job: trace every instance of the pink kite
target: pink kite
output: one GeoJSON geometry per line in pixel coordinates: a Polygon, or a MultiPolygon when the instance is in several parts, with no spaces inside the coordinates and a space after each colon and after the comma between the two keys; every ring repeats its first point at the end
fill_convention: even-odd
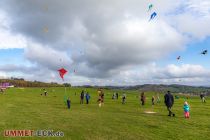
{"type": "Polygon", "coordinates": [[[67,72],[68,71],[63,68],[62,68],[58,70],[61,78],[64,80],[64,76],[67,72]]]}

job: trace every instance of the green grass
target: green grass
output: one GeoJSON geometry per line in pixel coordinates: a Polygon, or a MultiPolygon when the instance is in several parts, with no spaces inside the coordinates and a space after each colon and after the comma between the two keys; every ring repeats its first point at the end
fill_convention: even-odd
{"type": "Polygon", "coordinates": [[[13,88],[6,90],[6,94],[0,95],[0,129],[1,133],[0,140],[5,139],[34,139],[32,140],[41,139],[47,139],[86,140],[132,140],[170,140],[168,139],[180,140],[184,139],[201,140],[210,139],[210,107],[208,103],[202,104],[199,97],[191,97],[188,101],[191,107],[191,119],[185,119],[183,115],[183,109],[182,109],[185,98],[176,99],[173,110],[176,114],[176,117],[168,117],[166,108],[163,102],[163,94],[161,94],[161,104],[156,104],[153,108],[151,105],[151,98],[153,94],[152,92],[146,93],[147,99],[146,105],[144,107],[140,106],[138,95],[139,95],[138,91],[126,91],[127,97],[127,102],[122,106],[120,97],[118,100],[112,100],[111,98],[114,91],[109,90],[105,90],[105,104],[99,109],[97,102],[97,94],[96,89],[87,89],[91,96],[90,105],[85,104],[81,105],[79,103],[79,94],[82,89],[80,88],[69,88],[66,90],[68,96],[70,96],[72,102],[70,111],[67,109],[64,103],[64,88],[48,88],[49,95],[47,97],[39,95],[42,93],[41,88],[25,88],[23,89],[13,88]],[[3,137],[3,131],[12,129],[23,130],[23,129],[40,130],[45,130],[64,131],[65,136],[61,138],[41,137],[19,138],[3,137]],[[145,114],[144,111],[151,111],[158,112],[155,114],[145,114]],[[75,96],[75,91],[78,94],[75,96]]]}

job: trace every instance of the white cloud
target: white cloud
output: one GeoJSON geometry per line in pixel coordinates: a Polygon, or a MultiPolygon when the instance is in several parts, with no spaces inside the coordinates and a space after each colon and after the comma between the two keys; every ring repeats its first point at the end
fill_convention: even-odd
{"type": "Polygon", "coordinates": [[[1,72],[0,70],[0,79],[4,79],[8,77],[7,76],[5,72],[1,72]]]}
{"type": "Polygon", "coordinates": [[[208,0],[201,0],[203,1],[195,0],[185,0],[187,1],[183,1],[177,9],[173,9],[176,10],[178,9],[178,12],[172,10],[173,15],[166,17],[169,21],[169,23],[176,27],[179,31],[180,32],[186,35],[192,40],[198,40],[196,39],[202,40],[209,36],[210,34],[210,30],[209,26],[210,20],[210,1],[208,0]]]}
{"type": "Polygon", "coordinates": [[[189,64],[178,66],[172,64],[162,68],[150,63],[157,61],[177,51],[184,50],[187,44],[191,41],[202,40],[210,35],[210,30],[209,26],[210,20],[210,10],[209,8],[210,2],[206,0],[201,1],[191,0],[184,1],[180,0],[175,3],[169,0],[153,1],[155,10],[158,14],[154,20],[148,22],[151,13],[147,12],[147,7],[149,3],[146,1],[132,0],[134,1],[126,0],[103,1],[91,0],[64,0],[61,2],[57,0],[52,1],[48,0],[43,1],[25,0],[21,3],[16,0],[0,1],[0,6],[4,14],[0,14],[0,21],[5,21],[0,28],[0,48],[24,48],[24,55],[31,63],[35,64],[39,72],[35,72],[29,79],[40,77],[46,80],[56,80],[56,70],[61,67],[65,67],[71,71],[76,68],[77,73],[74,75],[70,74],[67,79],[76,84],[114,84],[119,83],[134,84],[152,82],[176,82],[180,78],[184,78],[186,82],[190,82],[190,78],[200,78],[202,79],[209,75],[209,71],[199,65],[191,65],[189,64]],[[43,31],[44,26],[48,28],[48,32],[43,31]],[[45,76],[46,71],[50,74],[45,76]],[[46,4],[48,8],[44,10],[46,4]]]}
{"type": "Polygon", "coordinates": [[[32,44],[28,44],[28,45],[25,49],[25,57],[32,62],[33,62],[38,65],[40,65],[52,70],[56,70],[60,68],[66,66],[64,67],[69,67],[71,65],[72,61],[68,55],[67,52],[63,51],[57,51],[52,48],[51,48],[48,46],[43,46],[39,44],[31,43],[32,44]]]}
{"type": "Polygon", "coordinates": [[[0,49],[4,49],[17,48],[25,48],[26,46],[26,42],[27,42],[25,37],[23,35],[19,34],[14,34],[10,32],[9,22],[4,12],[0,11],[0,49]]]}

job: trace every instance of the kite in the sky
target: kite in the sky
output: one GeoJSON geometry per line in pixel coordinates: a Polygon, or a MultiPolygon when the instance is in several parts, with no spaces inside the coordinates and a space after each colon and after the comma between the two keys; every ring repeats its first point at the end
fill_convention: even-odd
{"type": "Polygon", "coordinates": [[[62,68],[58,70],[61,78],[64,80],[64,76],[67,72],[68,71],[63,68],[62,68]]]}
{"type": "Polygon", "coordinates": [[[150,4],[148,7],[148,11],[152,11],[151,10],[153,6],[153,4],[150,4]]]}
{"type": "Polygon", "coordinates": [[[153,12],[150,17],[149,21],[153,19],[157,16],[157,13],[155,12],[153,12]]]}
{"type": "Polygon", "coordinates": [[[178,55],[177,60],[180,60],[181,56],[179,56],[178,55]]]}
{"type": "Polygon", "coordinates": [[[47,32],[49,31],[47,27],[44,27],[43,30],[45,33],[49,33],[47,32]]]}
{"type": "Polygon", "coordinates": [[[208,52],[208,50],[205,50],[201,52],[201,54],[206,55],[208,52]]]}
{"type": "Polygon", "coordinates": [[[74,68],[74,73],[76,73],[76,70],[74,68]]]}

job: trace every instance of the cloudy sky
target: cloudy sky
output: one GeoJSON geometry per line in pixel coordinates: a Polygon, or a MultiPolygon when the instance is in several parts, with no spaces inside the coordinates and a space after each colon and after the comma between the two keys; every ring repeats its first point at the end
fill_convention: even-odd
{"type": "Polygon", "coordinates": [[[126,85],[149,84],[174,84],[197,85],[210,85],[210,54],[204,55],[199,54],[203,51],[210,48],[210,0],[175,0],[156,0],[0,0],[0,78],[17,77],[21,77],[27,80],[35,80],[47,82],[63,82],[56,70],[63,67],[69,71],[65,76],[64,82],[69,82],[73,85],[126,85]],[[150,16],[154,11],[158,14],[153,20],[149,21],[150,16]],[[148,11],[149,4],[153,4],[151,11],[148,11]],[[181,56],[180,60],[175,59],[179,56],[181,56]]]}

